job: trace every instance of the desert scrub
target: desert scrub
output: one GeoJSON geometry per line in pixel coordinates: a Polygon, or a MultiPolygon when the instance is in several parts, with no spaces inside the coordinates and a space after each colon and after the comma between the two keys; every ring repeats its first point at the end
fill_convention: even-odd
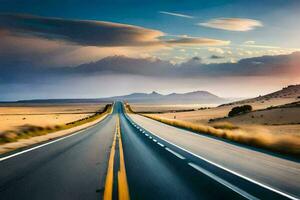
{"type": "Polygon", "coordinates": [[[158,116],[152,115],[143,114],[143,116],[150,118],[163,123],[181,128],[202,134],[206,134],[230,140],[235,142],[252,146],[280,153],[294,156],[298,157],[300,154],[300,136],[296,135],[278,134],[274,134],[267,131],[263,129],[258,128],[246,130],[239,128],[234,128],[225,124],[215,127],[205,125],[197,124],[189,122],[176,120],[172,119],[162,118],[158,116]]]}
{"type": "Polygon", "coordinates": [[[51,133],[62,130],[64,130],[90,122],[91,122],[100,118],[106,114],[110,113],[112,109],[112,105],[111,104],[107,104],[103,110],[104,111],[98,111],[94,114],[88,117],[83,118],[63,125],[59,125],[42,127],[41,126],[25,125],[21,126],[19,130],[17,131],[8,131],[1,133],[0,134],[0,144],[11,142],[14,142],[20,139],[25,139],[30,138],[35,136],[39,136],[51,133]]]}
{"type": "Polygon", "coordinates": [[[128,103],[124,103],[125,111],[127,113],[135,113],[131,107],[128,103]]]}
{"type": "Polygon", "coordinates": [[[218,123],[213,123],[211,126],[214,128],[219,129],[232,130],[239,129],[239,127],[232,124],[233,123],[225,122],[216,122],[218,123]]]}

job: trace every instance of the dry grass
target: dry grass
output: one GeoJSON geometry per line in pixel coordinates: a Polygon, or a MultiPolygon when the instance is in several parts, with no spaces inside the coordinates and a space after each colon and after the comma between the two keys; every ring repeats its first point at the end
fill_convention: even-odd
{"type": "Polygon", "coordinates": [[[17,130],[13,130],[2,132],[0,135],[0,144],[11,142],[14,142],[20,139],[28,138],[47,134],[62,130],[64,130],[90,122],[91,122],[100,118],[104,115],[111,112],[112,108],[112,104],[107,104],[104,109],[102,109],[94,114],[84,118],[74,121],[62,125],[44,126],[46,127],[40,126],[31,125],[29,124],[23,125],[17,130]]]}
{"type": "Polygon", "coordinates": [[[171,113],[179,112],[197,110],[203,108],[214,107],[218,105],[216,104],[149,104],[141,104],[133,103],[135,104],[130,104],[133,110],[138,113],[164,113],[173,112],[171,113]]]}
{"type": "Polygon", "coordinates": [[[127,113],[135,113],[132,109],[130,105],[128,103],[124,103],[125,111],[127,113]]]}
{"type": "Polygon", "coordinates": [[[232,124],[233,123],[225,122],[220,122],[212,124],[212,128],[213,127],[217,129],[221,129],[232,130],[239,129],[239,127],[232,124]]]}
{"type": "Polygon", "coordinates": [[[94,103],[90,104],[84,103],[45,104],[0,104],[0,132],[4,132],[10,130],[17,130],[21,127],[28,124],[36,126],[54,126],[58,124],[64,124],[93,115],[98,111],[103,110],[106,104],[101,103],[99,104],[94,103]]]}
{"type": "Polygon", "coordinates": [[[189,122],[169,119],[163,118],[157,116],[149,115],[142,115],[147,117],[158,121],[166,124],[193,131],[199,133],[203,134],[207,134],[226,139],[243,144],[245,144],[277,152],[286,154],[300,156],[300,136],[294,135],[285,135],[273,134],[266,131],[262,129],[254,129],[246,131],[241,129],[234,129],[229,124],[222,126],[226,128],[221,129],[222,125],[216,128],[210,126],[191,123],[189,122]]]}

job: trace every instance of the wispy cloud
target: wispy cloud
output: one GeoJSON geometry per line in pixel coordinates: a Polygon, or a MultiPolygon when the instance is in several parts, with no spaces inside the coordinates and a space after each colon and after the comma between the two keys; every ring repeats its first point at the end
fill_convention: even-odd
{"type": "Polygon", "coordinates": [[[173,39],[165,40],[165,41],[167,44],[185,46],[220,46],[229,45],[230,43],[230,41],[221,40],[215,39],[198,37],[194,37],[184,36],[185,37],[180,37],[173,39]]]}
{"type": "Polygon", "coordinates": [[[244,44],[249,45],[254,45],[255,43],[255,41],[251,40],[247,41],[245,41],[244,44]]]}
{"type": "Polygon", "coordinates": [[[263,26],[262,22],[261,22],[257,20],[242,18],[215,18],[217,19],[212,19],[206,22],[202,23],[198,23],[198,25],[211,28],[226,30],[233,31],[247,31],[252,30],[257,27],[261,27],[263,26]]]}
{"type": "Polygon", "coordinates": [[[189,19],[194,18],[194,17],[190,15],[180,14],[182,13],[169,12],[163,11],[159,11],[159,13],[173,16],[187,18],[191,18],[189,19]]]}

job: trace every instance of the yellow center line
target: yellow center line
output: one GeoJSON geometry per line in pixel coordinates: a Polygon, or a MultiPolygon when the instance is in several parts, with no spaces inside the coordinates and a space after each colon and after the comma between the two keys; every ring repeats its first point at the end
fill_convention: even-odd
{"type": "Polygon", "coordinates": [[[113,184],[114,176],[113,178],[114,166],[115,153],[116,143],[116,138],[118,137],[119,152],[119,156],[120,166],[118,173],[118,199],[121,200],[130,200],[128,185],[125,167],[124,155],[121,136],[120,127],[120,122],[119,115],[117,119],[116,130],[111,149],[108,166],[106,179],[103,199],[106,200],[112,200],[113,194],[113,184]]]}
{"type": "Polygon", "coordinates": [[[117,131],[119,142],[119,149],[120,165],[120,169],[118,173],[118,188],[119,200],[129,200],[130,198],[129,194],[127,178],[126,174],[124,156],[122,142],[121,134],[120,129],[120,120],[118,116],[117,127],[117,131]]]}
{"type": "Polygon", "coordinates": [[[104,194],[103,199],[106,200],[110,200],[112,199],[113,183],[113,171],[114,165],[115,149],[116,141],[117,131],[117,127],[116,125],[116,130],[113,141],[110,154],[108,166],[106,179],[105,184],[104,194]]]}

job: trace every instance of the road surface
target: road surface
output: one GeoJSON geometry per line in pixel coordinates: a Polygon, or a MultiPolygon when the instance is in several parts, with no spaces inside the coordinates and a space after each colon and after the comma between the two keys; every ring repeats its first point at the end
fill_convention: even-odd
{"type": "Polygon", "coordinates": [[[220,172],[222,173],[229,172],[262,185],[279,193],[283,192],[284,196],[299,198],[300,196],[300,163],[260,152],[256,150],[217,139],[208,136],[196,134],[185,130],[170,126],[136,114],[130,114],[129,117],[138,125],[163,141],[166,141],[173,146],[178,149],[176,146],[180,147],[179,151],[188,152],[206,163],[221,169],[225,169],[220,172]]]}
{"type": "Polygon", "coordinates": [[[139,116],[124,114],[122,103],[116,103],[112,114],[94,126],[69,136],[52,141],[36,147],[30,147],[22,153],[12,152],[13,157],[0,158],[0,199],[10,200],[19,199],[31,200],[40,199],[82,199],[86,200],[93,199],[212,199],[297,199],[299,195],[299,163],[289,161],[214,139],[197,135],[139,116]],[[282,180],[282,185],[277,181],[282,180]]]}
{"type": "Polygon", "coordinates": [[[0,162],[0,199],[7,200],[23,199],[30,200],[81,199],[99,199],[103,196],[104,183],[106,175],[107,162],[113,138],[113,134],[115,130],[116,117],[116,113],[113,113],[95,126],[82,131],[75,135],[59,141],[5,160],[0,162]]]}

